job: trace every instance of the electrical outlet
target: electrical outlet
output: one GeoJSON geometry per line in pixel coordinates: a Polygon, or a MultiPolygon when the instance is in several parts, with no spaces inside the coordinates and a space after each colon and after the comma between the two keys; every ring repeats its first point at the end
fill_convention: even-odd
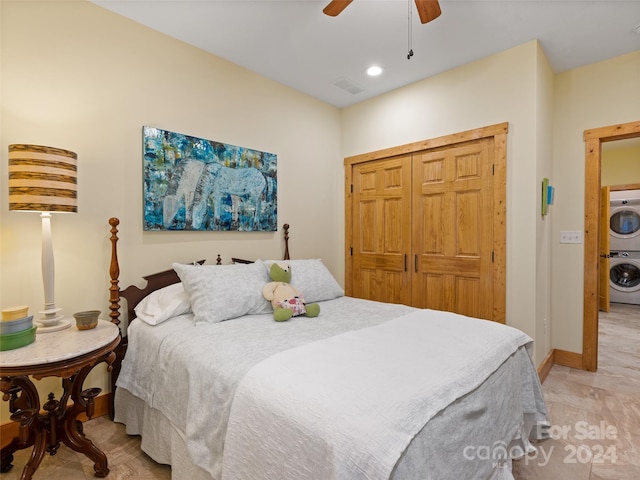
{"type": "Polygon", "coordinates": [[[582,244],[582,231],[560,231],[560,243],[578,244],[582,244]]]}

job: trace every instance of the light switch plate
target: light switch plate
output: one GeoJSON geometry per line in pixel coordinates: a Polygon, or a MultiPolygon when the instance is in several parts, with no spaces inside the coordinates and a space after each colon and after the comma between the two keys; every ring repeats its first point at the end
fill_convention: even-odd
{"type": "Polygon", "coordinates": [[[583,243],[582,236],[582,231],[560,231],[560,243],[579,244],[583,243]]]}

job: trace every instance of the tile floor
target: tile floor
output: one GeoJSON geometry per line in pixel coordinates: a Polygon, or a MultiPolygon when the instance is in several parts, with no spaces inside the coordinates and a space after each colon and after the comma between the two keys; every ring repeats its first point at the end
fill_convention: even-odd
{"type": "MultiPolygon", "coordinates": [[[[513,463],[515,480],[603,480],[640,480],[640,306],[613,304],[611,313],[600,315],[599,368],[595,374],[560,366],[553,367],[543,386],[551,418],[553,438],[539,444],[539,453],[513,463]]],[[[108,454],[110,473],[108,479],[169,480],[171,476],[170,468],[156,463],[139,450],[140,438],[127,436],[123,425],[112,423],[106,416],[91,420],[85,427],[85,433],[108,454]]],[[[35,480],[83,480],[94,479],[92,463],[83,456],[63,446],[54,457],[46,456],[34,477],[35,480]]],[[[0,476],[0,480],[18,480],[31,450],[16,452],[13,470],[0,476]]]]}
{"type": "MultiPolygon", "coordinates": [[[[93,442],[107,454],[110,472],[106,479],[111,480],[123,480],[127,479],[146,480],[171,480],[171,471],[169,466],[157,464],[140,450],[140,439],[136,436],[130,436],[126,434],[124,425],[112,422],[106,415],[91,420],[85,424],[84,432],[93,442]]],[[[34,480],[84,480],[95,479],[92,462],[83,455],[75,452],[63,445],[54,456],[45,455],[38,469],[33,477],[34,480]]],[[[24,466],[28,460],[31,449],[26,449],[14,453],[13,468],[8,472],[0,475],[0,480],[19,480],[24,466]]]]}
{"type": "Polygon", "coordinates": [[[528,457],[514,463],[514,475],[517,480],[558,479],[585,480],[609,479],[613,480],[640,479],[640,306],[617,304],[612,304],[611,312],[600,314],[599,339],[599,367],[596,374],[555,365],[542,386],[552,422],[552,438],[539,444],[539,456],[528,457]]]}

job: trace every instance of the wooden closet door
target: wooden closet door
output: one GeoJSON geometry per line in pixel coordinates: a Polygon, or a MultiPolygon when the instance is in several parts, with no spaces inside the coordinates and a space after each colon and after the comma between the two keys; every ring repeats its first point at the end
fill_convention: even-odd
{"type": "Polygon", "coordinates": [[[493,179],[492,172],[493,144],[492,140],[482,140],[440,150],[414,154],[413,169],[413,276],[412,280],[413,306],[449,311],[480,318],[493,319],[493,271],[492,262],[493,228],[493,179]]]}
{"type": "Polygon", "coordinates": [[[391,303],[411,304],[410,272],[408,266],[411,241],[411,156],[403,156],[355,165],[353,169],[353,246],[352,259],[353,269],[352,296],[391,303]]]}

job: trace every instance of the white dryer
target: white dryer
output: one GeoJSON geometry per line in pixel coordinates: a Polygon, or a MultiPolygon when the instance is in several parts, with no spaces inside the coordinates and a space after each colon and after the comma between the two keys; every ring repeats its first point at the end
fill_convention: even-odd
{"type": "Polygon", "coordinates": [[[624,190],[610,192],[610,251],[640,251],[640,190],[624,190]]]}
{"type": "Polygon", "coordinates": [[[610,270],[609,274],[610,282],[610,301],[616,303],[623,303],[640,305],[640,252],[613,252],[610,259],[610,270]]]}

